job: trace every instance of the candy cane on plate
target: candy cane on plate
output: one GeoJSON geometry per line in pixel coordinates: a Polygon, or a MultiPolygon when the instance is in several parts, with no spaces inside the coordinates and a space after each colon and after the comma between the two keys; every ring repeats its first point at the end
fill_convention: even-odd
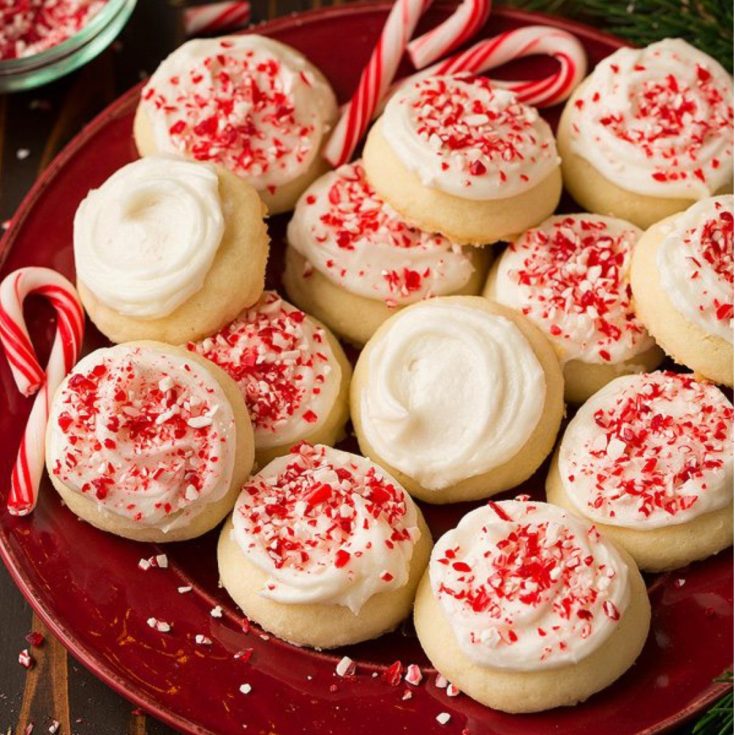
{"type": "Polygon", "coordinates": [[[38,392],[27,423],[11,478],[11,487],[7,503],[9,512],[14,515],[27,515],[35,506],[44,464],[46,427],[48,420],[50,403],[54,392],[78,359],[84,328],[84,312],[75,288],[68,280],[54,270],[38,267],[27,267],[12,272],[0,284],[0,339],[18,389],[26,397],[38,392]],[[55,308],[57,319],[55,338],[45,370],[41,367],[30,339],[23,316],[23,302],[29,294],[41,295],[48,299],[55,308]]]}
{"type": "Polygon", "coordinates": [[[423,77],[462,73],[483,73],[513,60],[532,55],[547,55],[559,62],[559,68],[551,74],[538,80],[510,81],[494,80],[494,84],[513,91],[522,102],[541,107],[551,106],[566,99],[586,75],[587,61],[583,46],[576,37],[569,32],[543,25],[534,25],[503,33],[490,39],[482,40],[468,49],[401,81],[397,87],[413,82],[423,77]]]}
{"type": "Polygon", "coordinates": [[[184,9],[184,28],[187,36],[192,36],[197,34],[224,33],[244,26],[249,23],[251,15],[250,3],[246,1],[234,0],[226,0],[222,2],[191,6],[184,9]]]}
{"type": "Polygon", "coordinates": [[[422,69],[429,64],[442,57],[474,36],[477,32],[486,22],[491,10],[491,0],[463,0],[455,12],[438,26],[408,44],[407,49],[412,62],[417,69],[422,69]]]}

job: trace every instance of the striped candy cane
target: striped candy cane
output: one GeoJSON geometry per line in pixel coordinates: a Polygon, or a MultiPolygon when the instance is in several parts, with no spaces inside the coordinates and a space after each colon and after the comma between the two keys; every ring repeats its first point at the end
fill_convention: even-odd
{"type": "Polygon", "coordinates": [[[514,91],[519,99],[528,104],[541,107],[551,106],[567,99],[586,74],[587,60],[583,46],[576,37],[565,31],[547,26],[534,25],[503,33],[490,39],[482,40],[467,50],[451,57],[402,81],[401,86],[423,77],[462,73],[483,73],[513,60],[532,55],[547,55],[559,61],[559,68],[553,73],[539,80],[513,81],[494,80],[494,85],[514,91]]]}
{"type": "Polygon", "coordinates": [[[243,27],[249,23],[251,14],[250,2],[234,0],[191,6],[184,9],[184,26],[186,35],[190,37],[198,34],[223,33],[243,27]]]}
{"type": "Polygon", "coordinates": [[[0,339],[18,389],[25,397],[37,393],[20,446],[11,478],[11,487],[7,503],[10,514],[21,516],[30,513],[36,505],[38,490],[44,466],[46,425],[48,421],[50,402],[55,391],[77,360],[81,348],[84,326],[84,313],[76,290],[68,280],[51,269],[36,267],[18,269],[7,276],[0,285],[0,339]],[[57,316],[56,334],[45,371],[39,364],[23,318],[23,302],[29,294],[38,294],[48,299],[55,308],[57,316]]]}
{"type": "Polygon", "coordinates": [[[416,69],[422,69],[472,38],[486,22],[491,10],[491,0],[462,0],[457,10],[437,27],[409,43],[406,49],[416,69]]]}

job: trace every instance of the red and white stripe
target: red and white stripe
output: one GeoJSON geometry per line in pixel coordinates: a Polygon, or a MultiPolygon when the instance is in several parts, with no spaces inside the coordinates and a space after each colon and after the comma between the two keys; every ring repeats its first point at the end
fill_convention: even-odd
{"type": "Polygon", "coordinates": [[[251,14],[250,2],[240,0],[228,1],[207,4],[190,6],[184,9],[184,24],[185,32],[188,37],[194,36],[199,34],[224,33],[244,27],[250,22],[251,14]]]}
{"type": "Polygon", "coordinates": [[[522,102],[539,107],[548,107],[567,99],[586,74],[587,60],[583,46],[575,36],[565,31],[547,26],[534,25],[503,33],[490,39],[482,40],[465,51],[459,53],[402,81],[400,86],[427,76],[433,76],[466,73],[480,74],[513,60],[533,55],[547,55],[558,61],[559,67],[554,73],[537,80],[510,81],[493,80],[495,85],[513,91],[522,102]]]}
{"type": "Polygon", "coordinates": [[[46,428],[51,400],[56,389],[77,361],[82,343],[84,327],[84,312],[75,288],[67,279],[51,269],[29,266],[13,272],[0,283],[0,339],[18,389],[25,397],[37,393],[25,430],[11,478],[11,487],[7,503],[9,511],[15,515],[27,515],[35,506],[44,465],[46,428]],[[40,295],[49,300],[56,310],[57,320],[55,337],[45,370],[41,367],[30,339],[23,315],[23,301],[30,294],[40,295]]]}
{"type": "Polygon", "coordinates": [[[437,27],[409,43],[407,49],[412,62],[417,69],[422,69],[472,38],[486,22],[491,10],[491,0],[462,0],[457,10],[437,27]]]}
{"type": "Polygon", "coordinates": [[[324,149],[324,157],[336,167],[348,161],[371,121],[379,103],[390,87],[401,59],[420,17],[430,4],[431,0],[397,0],[391,10],[380,37],[362,74],[354,95],[344,108],[341,116],[324,149]]]}

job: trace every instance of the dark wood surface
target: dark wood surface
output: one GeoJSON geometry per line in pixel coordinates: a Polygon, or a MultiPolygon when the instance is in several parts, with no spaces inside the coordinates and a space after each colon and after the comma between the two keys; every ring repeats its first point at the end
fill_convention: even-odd
{"type": "MultiPolygon", "coordinates": [[[[37,176],[83,125],[120,94],[153,70],[164,56],[184,40],[181,18],[182,3],[175,0],[139,0],[133,16],[117,42],[99,57],[81,69],[52,84],[29,92],[0,96],[0,221],[8,221],[37,176]]],[[[60,735],[173,735],[173,730],[144,715],[98,680],[71,657],[48,633],[14,585],[4,567],[0,563],[0,735],[23,735],[32,723],[34,735],[47,732],[53,721],[60,722],[60,735]],[[45,638],[43,646],[32,651],[37,663],[29,672],[17,663],[18,653],[28,645],[24,637],[32,631],[41,632],[45,638]]],[[[254,23],[311,7],[340,3],[327,0],[251,0],[254,23]]]]}

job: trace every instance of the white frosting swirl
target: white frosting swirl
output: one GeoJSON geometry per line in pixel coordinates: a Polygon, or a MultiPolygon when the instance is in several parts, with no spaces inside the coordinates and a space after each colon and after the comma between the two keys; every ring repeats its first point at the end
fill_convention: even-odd
{"type": "Polygon", "coordinates": [[[645,530],[686,523],[703,514],[725,507],[733,498],[733,407],[716,386],[694,380],[691,375],[656,372],[649,374],[619,377],[592,396],[578,411],[566,429],[559,451],[559,470],[561,481],[569,497],[582,514],[596,522],[635,529],[645,530]]]}
{"type": "Polygon", "coordinates": [[[307,170],[318,154],[322,140],[337,112],[336,101],[330,86],[305,57],[292,48],[254,33],[210,39],[191,40],[179,47],[161,63],[144,88],[141,97],[142,108],[150,122],[157,150],[219,163],[244,178],[258,190],[268,189],[272,191],[296,178],[307,170]]]}
{"type": "Polygon", "coordinates": [[[544,371],[528,341],[511,320],[468,304],[470,297],[450,298],[432,299],[413,306],[393,316],[387,328],[371,339],[360,402],[360,420],[364,437],[386,462],[413,478],[429,490],[439,490],[488,471],[511,459],[526,443],[541,417],[546,391],[544,371]]]}
{"type": "Polygon", "coordinates": [[[74,492],[94,501],[107,511],[137,523],[166,531],[186,525],[204,506],[220,500],[230,488],[235,458],[236,428],[232,407],[215,378],[200,364],[181,355],[160,351],[144,345],[121,345],[97,350],[81,360],[62,384],[51,407],[47,442],[48,464],[54,476],[74,492]]]}
{"type": "Polygon", "coordinates": [[[74,253],[77,276],[99,301],[123,315],[144,319],[165,317],[200,290],[218,250],[225,228],[216,172],[212,166],[166,156],[140,159],[119,169],[98,189],[91,191],[78,207],[74,221],[74,253]]]}
{"type": "Polygon", "coordinates": [[[259,595],[286,604],[318,603],[344,605],[357,614],[366,601],[377,593],[400,588],[407,583],[415,543],[420,536],[415,506],[403,488],[381,469],[365,458],[321,445],[302,444],[289,455],[275,459],[244,486],[233,513],[234,538],[247,559],[269,577],[259,595]]]}
{"type": "Polygon", "coordinates": [[[492,502],[463,516],[458,526],[441,537],[434,547],[429,568],[432,589],[462,651],[474,662],[481,666],[514,671],[532,671],[555,668],[577,663],[598,649],[614,631],[630,600],[628,567],[612,544],[607,543],[592,526],[557,507],[545,503],[510,501],[492,502]]]}
{"type": "Polygon", "coordinates": [[[572,151],[588,161],[608,180],[626,190],[640,194],[665,198],[703,198],[711,195],[730,183],[733,177],[732,120],[732,78],[715,60],[680,39],[667,39],[640,49],[622,48],[599,63],[568,104],[572,151]]]}
{"type": "Polygon", "coordinates": [[[493,288],[493,299],[520,311],[545,332],[563,362],[577,359],[594,364],[617,364],[651,348],[655,344],[633,311],[630,294],[629,273],[632,250],[641,233],[638,228],[622,220],[590,214],[556,216],[529,230],[505,250],[499,262],[493,288]]]}
{"type": "Polygon", "coordinates": [[[656,260],[661,286],[679,313],[708,334],[718,337],[733,344],[733,195],[711,198],[697,203],[678,216],[666,233],[656,252],[656,260]]]}
{"type": "Polygon", "coordinates": [[[332,282],[350,292],[369,299],[381,299],[389,305],[406,305],[430,296],[448,294],[460,290],[472,276],[473,266],[465,250],[438,234],[427,233],[409,225],[387,204],[380,200],[366,178],[360,161],[344,166],[321,177],[301,196],[288,229],[288,243],[309,261],[311,265],[332,282]]]}
{"type": "Polygon", "coordinates": [[[190,343],[188,347],[223,368],[238,384],[245,400],[254,429],[256,450],[291,444],[318,430],[328,419],[338,397],[343,373],[327,339],[325,330],[317,325],[303,312],[283,300],[273,291],[266,291],[259,302],[213,336],[196,343],[190,343]]]}
{"type": "Polygon", "coordinates": [[[381,120],[381,132],[395,154],[407,169],[415,173],[424,185],[465,199],[478,200],[503,199],[521,194],[537,185],[558,166],[559,161],[552,131],[535,109],[518,101],[512,92],[494,87],[483,77],[446,77],[425,78],[396,93],[388,102],[381,120]]]}

